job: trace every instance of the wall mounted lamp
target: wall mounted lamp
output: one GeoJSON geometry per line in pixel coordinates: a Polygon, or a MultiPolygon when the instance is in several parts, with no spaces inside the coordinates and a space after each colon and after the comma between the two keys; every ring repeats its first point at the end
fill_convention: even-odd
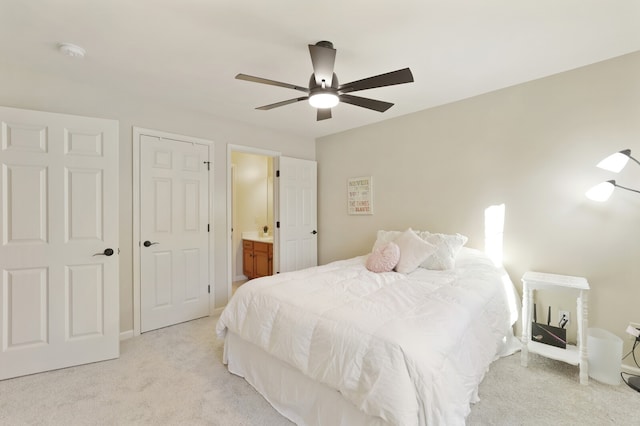
{"type": "MultiPolygon", "coordinates": [[[[638,160],[631,156],[631,149],[626,149],[608,156],[597,164],[597,167],[616,173],[619,173],[626,165],[629,159],[640,165],[638,160]]],[[[608,200],[616,187],[633,192],[640,193],[640,191],[617,184],[615,180],[609,180],[596,185],[590,189],[584,194],[590,199],[594,201],[603,202],[608,200]]]]}

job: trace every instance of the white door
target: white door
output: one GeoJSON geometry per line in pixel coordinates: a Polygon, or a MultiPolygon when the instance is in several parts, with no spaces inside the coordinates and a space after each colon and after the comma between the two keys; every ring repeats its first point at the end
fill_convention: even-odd
{"type": "Polygon", "coordinates": [[[280,218],[279,239],[279,272],[285,272],[297,270],[317,265],[317,162],[285,157],[279,157],[279,214],[280,218]]]}
{"type": "Polygon", "coordinates": [[[0,198],[2,206],[0,213],[0,379],[8,378],[119,357],[118,215],[118,123],[114,121],[0,107],[0,164],[0,198]]]}
{"type": "Polygon", "coordinates": [[[209,315],[209,188],[209,146],[145,135],[140,135],[140,268],[141,332],[152,330],[209,315]]]}

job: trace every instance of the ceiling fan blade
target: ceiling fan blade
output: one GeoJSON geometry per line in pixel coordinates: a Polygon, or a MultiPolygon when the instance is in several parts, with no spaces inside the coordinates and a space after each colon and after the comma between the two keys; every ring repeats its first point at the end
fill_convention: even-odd
{"type": "Polygon", "coordinates": [[[395,104],[387,102],[371,99],[351,95],[343,94],[339,96],[340,101],[365,108],[381,112],[384,112],[395,104]]]}
{"type": "Polygon", "coordinates": [[[295,98],[263,106],[255,108],[255,109],[262,110],[268,110],[279,107],[294,103],[308,99],[308,97],[297,97],[299,98],[295,98]]]}
{"type": "Polygon", "coordinates": [[[237,74],[235,78],[241,80],[242,80],[276,86],[297,90],[307,93],[309,92],[309,88],[302,87],[287,83],[280,82],[263,78],[252,76],[244,74],[237,74]]]}
{"type": "Polygon", "coordinates": [[[346,93],[354,91],[364,90],[374,88],[400,84],[409,83],[414,81],[413,76],[409,68],[403,69],[383,74],[348,83],[341,85],[338,89],[339,93],[346,93]]]}
{"type": "Polygon", "coordinates": [[[332,118],[331,109],[329,108],[318,108],[317,111],[317,121],[319,121],[332,118]]]}
{"type": "Polygon", "coordinates": [[[317,86],[322,86],[322,80],[325,80],[326,86],[331,87],[333,76],[336,52],[333,48],[331,42],[320,42],[315,45],[308,45],[317,86]]]}

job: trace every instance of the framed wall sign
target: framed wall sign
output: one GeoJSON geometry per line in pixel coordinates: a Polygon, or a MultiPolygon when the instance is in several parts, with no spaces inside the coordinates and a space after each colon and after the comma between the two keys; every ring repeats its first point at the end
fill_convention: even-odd
{"type": "Polygon", "coordinates": [[[353,215],[369,215],[373,214],[372,180],[372,176],[367,176],[363,177],[359,177],[349,178],[347,185],[348,214],[353,215]]]}

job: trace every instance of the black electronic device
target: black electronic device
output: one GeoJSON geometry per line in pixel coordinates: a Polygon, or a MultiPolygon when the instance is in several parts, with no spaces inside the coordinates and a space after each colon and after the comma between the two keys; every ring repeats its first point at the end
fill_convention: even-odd
{"type": "Polygon", "coordinates": [[[531,328],[531,341],[537,342],[553,346],[564,349],[566,349],[567,340],[566,335],[566,329],[559,327],[550,326],[551,308],[548,309],[547,324],[541,324],[537,322],[536,304],[533,305],[533,320],[531,328]]]}

